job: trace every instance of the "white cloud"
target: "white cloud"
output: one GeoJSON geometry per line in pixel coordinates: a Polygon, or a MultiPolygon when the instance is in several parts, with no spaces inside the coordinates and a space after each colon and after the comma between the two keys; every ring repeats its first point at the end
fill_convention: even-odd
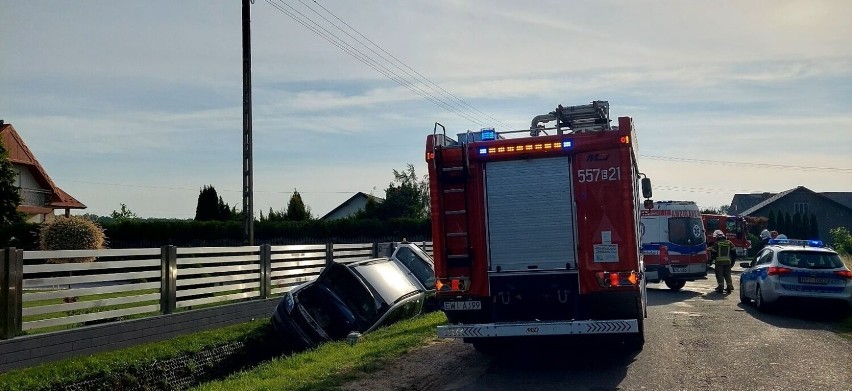
{"type": "MultiPolygon", "coordinates": [[[[807,166],[852,168],[852,121],[849,116],[852,102],[852,3],[845,1],[667,1],[523,2],[501,0],[488,3],[423,1],[319,2],[389,53],[465,102],[461,103],[419,80],[418,85],[474,119],[466,118],[426,100],[341,51],[261,0],[252,5],[253,118],[257,209],[281,208],[292,188],[298,188],[316,214],[324,214],[352,192],[386,188],[392,170],[414,162],[419,174],[425,174],[424,141],[437,121],[447,126],[449,135],[488,125],[526,129],[531,118],[556,107],[602,99],[611,101],[613,116],[634,116],[642,155],[807,166]]],[[[231,204],[239,202],[241,187],[242,83],[239,3],[144,1],[9,3],[0,14],[0,47],[2,51],[0,82],[6,92],[0,99],[3,119],[14,124],[60,186],[102,215],[124,203],[141,215],[191,217],[199,186],[214,184],[231,204]]],[[[660,187],[657,198],[692,198],[707,206],[728,204],[733,191],[782,191],[802,184],[816,191],[850,190],[849,179],[836,173],[792,171],[641,159],[641,166],[660,187]]],[[[289,1],[317,21],[322,19],[289,1]]],[[[400,75],[406,74],[394,65],[385,65],[400,75]]],[[[326,25],[335,35],[346,37],[341,31],[326,25]]],[[[362,53],[375,53],[353,43],[362,53]]]]}

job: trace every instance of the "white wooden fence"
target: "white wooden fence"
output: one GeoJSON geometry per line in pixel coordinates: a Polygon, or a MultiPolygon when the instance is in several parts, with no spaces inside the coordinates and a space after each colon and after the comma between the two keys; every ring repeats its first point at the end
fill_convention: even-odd
{"type": "MultiPolygon", "coordinates": [[[[315,279],[324,267],[332,262],[348,263],[378,256],[380,245],[376,243],[354,244],[178,248],[170,245],[160,248],[49,251],[24,251],[11,248],[3,249],[0,271],[0,339],[10,339],[19,335],[67,329],[87,325],[162,314],[170,314],[191,309],[277,296],[302,283],[315,279]],[[56,263],[58,259],[72,260],[78,263],[56,263]],[[84,263],[78,261],[87,259],[95,261],[84,263]]],[[[431,243],[423,242],[424,251],[431,253],[431,243]]]]}

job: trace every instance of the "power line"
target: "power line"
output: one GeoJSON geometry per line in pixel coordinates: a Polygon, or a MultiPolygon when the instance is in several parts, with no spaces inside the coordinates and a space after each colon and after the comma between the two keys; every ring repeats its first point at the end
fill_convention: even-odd
{"type": "MultiPolygon", "coordinates": [[[[321,4],[315,0],[312,0],[312,2],[360,36],[368,42],[410,71],[417,75],[417,78],[395,64],[393,65],[413,78],[424,81],[435,88],[430,87],[436,92],[435,87],[443,93],[443,95],[451,98],[467,107],[491,120],[500,124],[507,129],[511,131],[511,126],[487,114],[472,106],[462,99],[449,92],[439,85],[417,71],[386,50],[346,22],[321,4]]],[[[392,64],[394,63],[380,54],[376,53],[385,60],[392,64]]],[[[356,38],[354,39],[369,49],[367,45],[356,38]]],[[[310,8],[310,6],[305,4],[302,0],[298,0],[304,5],[310,8]]],[[[331,22],[329,22],[342,31],[338,26],[331,22]]]]}
{"type": "MultiPolygon", "coordinates": [[[[461,117],[480,126],[487,126],[479,119],[475,118],[463,111],[441,99],[418,87],[400,75],[384,66],[365,53],[354,47],[341,38],[298,10],[281,0],[276,1],[293,11],[292,13],[270,0],[265,1],[278,10],[337,47],[341,50],[393,81],[438,106],[448,110],[461,117]],[[294,12],[302,17],[296,16],[294,12]]],[[[327,21],[339,29],[340,28],[324,18],[327,21]]],[[[308,7],[314,12],[317,13],[313,8],[308,7]]],[[[360,43],[366,47],[366,45],[356,39],[360,43]]]]}
{"type": "Polygon", "coordinates": [[[852,173],[852,168],[826,167],[786,165],[763,163],[740,162],[685,158],[660,156],[640,155],[639,157],[653,160],[657,160],[678,162],[691,163],[710,164],[736,166],[769,168],[778,169],[786,169],[806,171],[820,171],[846,173],[852,173]]]}
{"type": "MultiPolygon", "coordinates": [[[[99,182],[84,181],[61,179],[55,179],[56,182],[61,182],[76,183],[96,185],[111,186],[135,188],[168,190],[193,191],[199,191],[199,188],[172,187],[160,186],[140,185],[130,184],[99,182]]],[[[301,194],[353,194],[359,191],[297,191],[301,194]]],[[[255,193],[291,194],[295,191],[254,190],[255,193]]],[[[217,192],[242,192],[242,190],[228,189],[217,189],[217,192]]]]}
{"type": "Polygon", "coordinates": [[[353,57],[391,80],[417,94],[427,100],[438,106],[453,112],[461,117],[478,124],[483,125],[478,120],[472,117],[428,93],[423,91],[407,80],[377,62],[333,33],[329,31],[293,7],[280,0],[278,2],[298,13],[304,20],[268,0],[265,1],[283,13],[353,57]],[[308,25],[308,21],[314,26],[308,25]]]}

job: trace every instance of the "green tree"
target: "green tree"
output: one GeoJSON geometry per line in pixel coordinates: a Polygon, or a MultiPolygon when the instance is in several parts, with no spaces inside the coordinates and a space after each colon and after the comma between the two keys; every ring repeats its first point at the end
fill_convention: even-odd
{"type": "Polygon", "coordinates": [[[371,195],[369,195],[364,208],[357,214],[357,218],[370,219],[376,219],[380,218],[380,203],[378,203],[375,197],[371,195]]]}
{"type": "Polygon", "coordinates": [[[216,220],[218,215],[218,195],[215,189],[212,185],[206,186],[205,185],[201,190],[199,194],[196,209],[195,220],[200,221],[207,221],[216,220]]]}
{"type": "Polygon", "coordinates": [[[408,164],[406,170],[401,171],[393,170],[394,180],[385,191],[386,195],[385,200],[381,203],[379,208],[381,217],[385,219],[398,218],[416,218],[420,219],[428,217],[429,213],[429,190],[428,183],[425,178],[418,180],[413,164],[408,164]]]}
{"type": "Polygon", "coordinates": [[[790,229],[790,234],[788,234],[788,237],[793,238],[801,238],[805,237],[806,233],[807,232],[803,232],[803,225],[802,214],[799,212],[795,212],[792,217],[792,221],[790,229]]]}
{"type": "Polygon", "coordinates": [[[781,225],[779,233],[785,234],[789,238],[791,237],[790,236],[788,232],[791,230],[792,224],[792,217],[789,212],[784,212],[783,218],[783,222],[781,225]]]}
{"type": "Polygon", "coordinates": [[[21,214],[17,211],[17,207],[21,204],[21,199],[19,189],[15,186],[16,176],[8,157],[8,153],[0,139],[0,226],[7,226],[22,221],[21,214]]]}
{"type": "Polygon", "coordinates": [[[230,208],[229,204],[225,203],[219,195],[217,205],[217,220],[222,221],[239,220],[242,214],[236,210],[236,206],[230,208]]]}
{"type": "MultiPolygon", "coordinates": [[[[117,222],[121,222],[136,219],[139,217],[133,212],[123,203],[120,203],[120,211],[113,210],[110,216],[113,219],[117,222]]],[[[92,220],[96,222],[96,219],[92,220]]]]}
{"type": "Polygon", "coordinates": [[[809,222],[811,233],[810,237],[814,239],[818,239],[820,237],[819,228],[816,217],[813,213],[810,216],[810,224],[809,222]]]}
{"type": "Polygon", "coordinates": [[[834,249],[840,253],[844,255],[852,255],[852,234],[844,227],[837,227],[829,230],[832,242],[831,242],[834,249]]]}
{"type": "Polygon", "coordinates": [[[767,219],[767,229],[772,230],[777,230],[778,228],[778,218],[774,209],[770,209],[767,219]]]}
{"type": "Polygon", "coordinates": [[[221,197],[217,193],[215,189],[211,184],[203,187],[199,194],[196,210],[195,220],[200,221],[226,221],[238,219],[241,217],[239,212],[237,212],[236,207],[232,207],[225,203],[221,197]]]}
{"type": "Polygon", "coordinates": [[[275,211],[271,206],[268,213],[265,217],[261,211],[260,220],[261,221],[271,221],[269,222],[278,221],[284,221],[285,219],[285,213],[280,211],[275,211]]]}
{"type": "Polygon", "coordinates": [[[298,191],[294,188],[294,192],[290,199],[288,203],[286,215],[286,219],[292,221],[304,221],[312,219],[310,208],[306,207],[298,191]]]}
{"type": "Polygon", "coordinates": [[[815,238],[811,236],[811,232],[810,221],[809,215],[805,214],[802,214],[802,221],[801,230],[802,236],[799,238],[806,239],[815,239],[815,238]]]}

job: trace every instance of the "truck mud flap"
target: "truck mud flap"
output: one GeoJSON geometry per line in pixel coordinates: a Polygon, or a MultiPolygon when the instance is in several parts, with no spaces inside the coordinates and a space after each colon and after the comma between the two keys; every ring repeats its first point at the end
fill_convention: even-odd
{"type": "Polygon", "coordinates": [[[476,338],[499,337],[532,336],[584,335],[593,334],[615,334],[640,333],[637,319],[618,320],[597,320],[575,321],[545,322],[528,322],[485,324],[445,325],[437,327],[438,338],[476,338]]]}

